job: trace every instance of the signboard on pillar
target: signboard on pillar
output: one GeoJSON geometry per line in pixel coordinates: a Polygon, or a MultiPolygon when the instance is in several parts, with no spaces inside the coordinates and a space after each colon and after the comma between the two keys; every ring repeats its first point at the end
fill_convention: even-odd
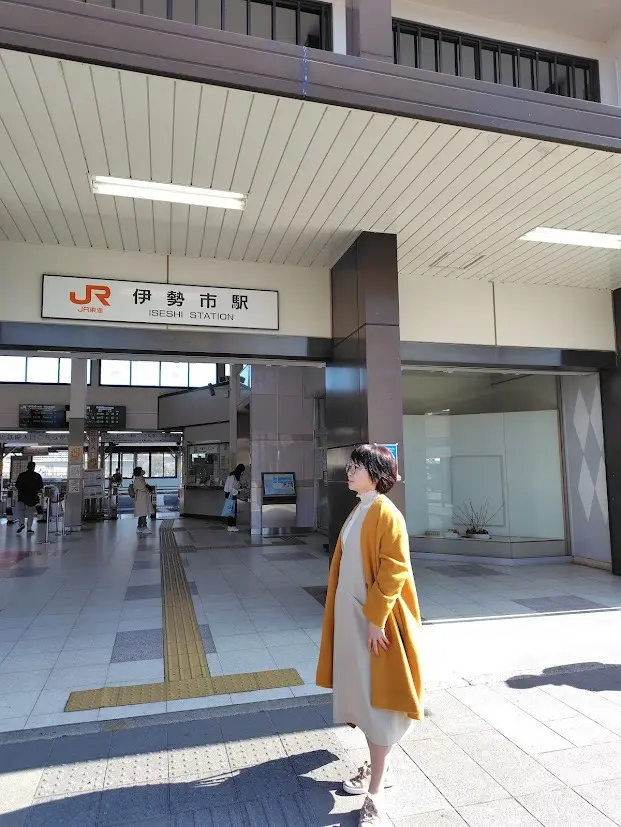
{"type": "Polygon", "coordinates": [[[99,431],[90,428],[87,432],[87,468],[90,470],[94,470],[98,468],[99,464],[99,431]]]}
{"type": "Polygon", "coordinates": [[[107,279],[44,275],[41,317],[76,321],[194,326],[204,328],[219,328],[269,330],[279,330],[279,291],[249,289],[242,287],[222,287],[127,281],[107,279]]]}

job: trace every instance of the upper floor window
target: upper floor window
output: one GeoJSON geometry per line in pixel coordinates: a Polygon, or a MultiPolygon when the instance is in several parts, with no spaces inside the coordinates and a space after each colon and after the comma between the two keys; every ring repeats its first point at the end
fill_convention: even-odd
{"type": "Polygon", "coordinates": [[[600,101],[598,61],[548,52],[498,41],[492,41],[469,35],[401,20],[393,20],[395,63],[443,73],[596,102],[600,101]]]}
{"type": "MultiPolygon", "coordinates": [[[[45,357],[5,356],[0,356],[0,383],[59,384],[71,384],[71,358],[45,357]]],[[[87,359],[87,384],[91,382],[91,362],[87,359]]]]}
{"type": "Polygon", "coordinates": [[[156,361],[104,360],[100,364],[100,385],[173,388],[196,387],[203,387],[209,384],[217,384],[217,372],[216,365],[212,363],[199,363],[156,361]]]}
{"type": "Polygon", "coordinates": [[[325,50],[331,50],[332,9],[330,4],[309,0],[84,0],[84,2],[116,9],[224,30],[325,50]]]}

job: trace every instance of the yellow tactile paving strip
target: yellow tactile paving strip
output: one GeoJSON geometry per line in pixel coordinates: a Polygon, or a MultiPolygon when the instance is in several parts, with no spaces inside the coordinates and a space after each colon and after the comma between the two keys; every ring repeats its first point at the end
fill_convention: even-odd
{"type": "Polygon", "coordinates": [[[224,694],[232,694],[302,685],[303,681],[295,669],[286,669],[211,677],[192,599],[180,554],[171,527],[173,521],[166,521],[161,528],[161,575],[163,606],[164,652],[165,678],[163,683],[106,688],[72,692],[65,707],[66,712],[84,711],[93,709],[196,698],[224,694]]]}

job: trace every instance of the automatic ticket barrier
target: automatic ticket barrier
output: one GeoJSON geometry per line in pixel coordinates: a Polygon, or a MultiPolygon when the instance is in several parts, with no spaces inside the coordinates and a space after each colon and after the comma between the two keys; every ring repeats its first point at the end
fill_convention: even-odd
{"type": "Polygon", "coordinates": [[[297,533],[297,495],[295,473],[262,473],[262,536],[276,536],[297,533]]]}

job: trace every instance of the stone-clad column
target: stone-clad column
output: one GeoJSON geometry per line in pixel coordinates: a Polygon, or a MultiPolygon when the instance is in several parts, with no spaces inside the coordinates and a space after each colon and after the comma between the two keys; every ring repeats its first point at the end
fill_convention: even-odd
{"type": "MultiPolygon", "coordinates": [[[[326,368],[326,415],[328,470],[328,496],[330,511],[329,539],[332,552],[342,524],[355,502],[355,498],[348,489],[344,467],[354,446],[361,443],[403,444],[403,411],[399,319],[399,304],[396,236],[363,232],[332,269],[333,360],[326,368]]],[[[405,508],[404,483],[399,482],[390,496],[401,509],[405,508]]],[[[404,476],[401,462],[400,473],[404,476]]]]}

